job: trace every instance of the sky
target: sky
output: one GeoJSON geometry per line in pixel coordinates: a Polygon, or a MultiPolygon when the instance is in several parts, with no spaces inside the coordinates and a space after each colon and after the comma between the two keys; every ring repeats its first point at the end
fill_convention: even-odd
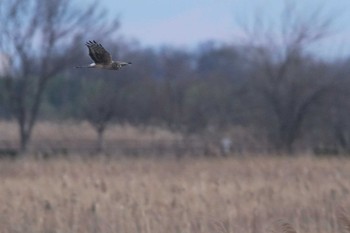
{"type": "MultiPolygon", "coordinates": [[[[239,23],[246,24],[246,20],[251,20],[256,12],[261,12],[270,16],[277,16],[280,12],[283,0],[123,0],[102,0],[98,2],[108,10],[108,14],[112,17],[119,16],[121,25],[120,33],[127,38],[132,39],[137,39],[143,46],[154,46],[169,45],[177,47],[192,48],[202,42],[213,40],[220,42],[233,43],[239,40],[243,33],[239,23]]],[[[289,0],[297,3],[302,12],[308,13],[312,10],[321,8],[325,15],[329,15],[336,18],[334,25],[335,29],[331,37],[327,39],[320,49],[323,53],[334,53],[340,56],[350,55],[350,0],[334,0],[330,1],[322,0],[289,0]]],[[[94,0],[77,0],[86,2],[94,0]]]]}

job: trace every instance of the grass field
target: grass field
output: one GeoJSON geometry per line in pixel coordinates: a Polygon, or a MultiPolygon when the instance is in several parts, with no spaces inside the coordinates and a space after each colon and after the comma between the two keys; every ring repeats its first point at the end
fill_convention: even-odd
{"type": "Polygon", "coordinates": [[[289,158],[267,158],[257,157],[250,159],[188,159],[177,161],[169,160],[123,159],[108,159],[104,158],[86,159],[73,157],[68,160],[59,159],[43,160],[22,159],[15,161],[0,161],[0,233],[16,232],[21,233],[76,233],[96,232],[107,233],[111,232],[124,233],[246,233],[272,232],[270,228],[276,220],[283,219],[293,225],[297,232],[314,233],[341,233],[340,225],[336,217],[337,206],[350,207],[350,160],[343,159],[289,158]]]}
{"type": "MultiPolygon", "coordinates": [[[[66,151],[66,154],[87,154],[96,153],[97,145],[97,134],[91,125],[86,122],[67,121],[60,122],[39,121],[34,129],[28,148],[28,152],[32,154],[41,155],[45,154],[51,156],[66,151]]],[[[181,140],[183,135],[158,127],[146,126],[133,126],[125,124],[123,125],[113,124],[108,127],[105,133],[104,138],[105,152],[117,154],[116,150],[124,151],[129,148],[140,151],[144,148],[151,147],[155,143],[166,143],[170,144],[181,140]]],[[[6,153],[9,149],[15,150],[19,148],[19,142],[18,127],[16,123],[12,121],[0,121],[0,157],[6,153]]]]}
{"type": "MultiPolygon", "coordinates": [[[[96,140],[96,133],[90,124],[86,122],[81,122],[67,121],[61,122],[39,121],[33,131],[32,139],[32,143],[37,144],[44,140],[61,141],[72,141],[74,142],[82,140],[84,141],[89,140],[96,140]]],[[[180,135],[160,128],[152,127],[133,127],[129,125],[110,125],[106,131],[106,140],[121,140],[119,139],[128,140],[153,140],[166,139],[170,140],[175,139],[179,139],[180,135]]],[[[15,121],[0,121],[0,140],[18,141],[18,127],[15,121]]]]}

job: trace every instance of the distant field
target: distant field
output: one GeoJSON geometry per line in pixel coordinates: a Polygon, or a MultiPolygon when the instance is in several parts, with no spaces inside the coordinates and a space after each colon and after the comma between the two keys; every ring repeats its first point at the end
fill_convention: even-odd
{"type": "MultiPolygon", "coordinates": [[[[96,133],[91,125],[86,122],[77,122],[71,121],[55,122],[43,121],[37,123],[32,135],[31,142],[28,147],[28,151],[36,154],[40,153],[57,154],[63,154],[60,152],[67,151],[69,154],[74,153],[88,153],[96,151],[97,139],[96,133]]],[[[110,125],[105,132],[105,145],[106,151],[110,151],[114,152],[119,151],[119,154],[123,154],[136,151],[138,152],[150,148],[155,149],[152,144],[170,144],[182,139],[181,135],[158,127],[146,126],[135,127],[130,125],[110,125]]],[[[0,121],[0,152],[9,148],[17,149],[19,144],[18,128],[16,123],[11,121],[0,121]]]]}
{"type": "MultiPolygon", "coordinates": [[[[32,139],[35,144],[43,140],[64,140],[68,141],[91,140],[96,140],[96,133],[89,123],[85,122],[79,122],[69,121],[57,122],[44,121],[36,123],[37,124],[33,131],[33,135],[32,139]]],[[[135,127],[128,125],[112,125],[106,129],[106,140],[131,139],[145,140],[170,139],[177,139],[181,136],[169,131],[154,127],[135,127]]],[[[0,140],[11,140],[18,141],[18,128],[16,123],[11,121],[0,121],[0,140]]]]}
{"type": "Polygon", "coordinates": [[[108,160],[103,158],[97,159],[72,158],[68,160],[46,160],[39,161],[22,159],[17,161],[0,161],[0,228],[2,233],[12,232],[25,233],[84,233],[88,232],[115,233],[250,233],[267,232],[272,222],[282,218],[289,222],[301,233],[341,233],[335,212],[337,206],[350,207],[350,160],[342,159],[288,158],[217,159],[206,160],[202,159],[193,160],[187,159],[178,161],[168,160],[124,159],[108,160]]]}
{"type": "MultiPolygon", "coordinates": [[[[266,142],[262,139],[257,140],[245,129],[241,127],[234,127],[227,132],[203,133],[196,135],[186,135],[166,129],[165,127],[147,126],[140,125],[140,126],[113,124],[106,129],[104,139],[104,152],[107,154],[119,155],[158,156],[162,157],[167,156],[199,156],[203,155],[210,156],[222,156],[222,139],[226,137],[230,138],[232,143],[231,151],[225,155],[261,152],[266,149],[266,142]]],[[[72,121],[66,120],[61,122],[57,121],[39,121],[34,128],[31,140],[27,150],[32,154],[45,154],[51,156],[59,155],[84,154],[96,154],[97,138],[96,133],[91,125],[83,121],[72,121]]],[[[6,155],[7,149],[18,149],[19,138],[17,124],[12,121],[0,121],[0,155],[6,155]]]]}

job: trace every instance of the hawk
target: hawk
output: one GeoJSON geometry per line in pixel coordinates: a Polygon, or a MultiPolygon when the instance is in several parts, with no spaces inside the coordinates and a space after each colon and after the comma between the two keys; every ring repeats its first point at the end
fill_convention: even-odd
{"type": "Polygon", "coordinates": [[[85,66],[78,66],[75,68],[95,68],[113,70],[118,70],[125,66],[132,64],[131,62],[115,61],[112,60],[112,57],[108,51],[100,44],[94,40],[92,41],[86,42],[85,46],[87,46],[89,51],[89,55],[94,62],[89,65],[85,66]]]}

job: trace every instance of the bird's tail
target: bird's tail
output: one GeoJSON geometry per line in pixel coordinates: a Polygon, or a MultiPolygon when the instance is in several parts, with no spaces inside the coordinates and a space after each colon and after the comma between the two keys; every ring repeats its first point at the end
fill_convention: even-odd
{"type": "Polygon", "coordinates": [[[95,63],[90,63],[92,64],[80,66],[76,66],[75,68],[94,68],[95,67],[95,63]]]}
{"type": "Polygon", "coordinates": [[[92,68],[92,66],[86,65],[84,66],[75,66],[75,68],[92,68]]]}

